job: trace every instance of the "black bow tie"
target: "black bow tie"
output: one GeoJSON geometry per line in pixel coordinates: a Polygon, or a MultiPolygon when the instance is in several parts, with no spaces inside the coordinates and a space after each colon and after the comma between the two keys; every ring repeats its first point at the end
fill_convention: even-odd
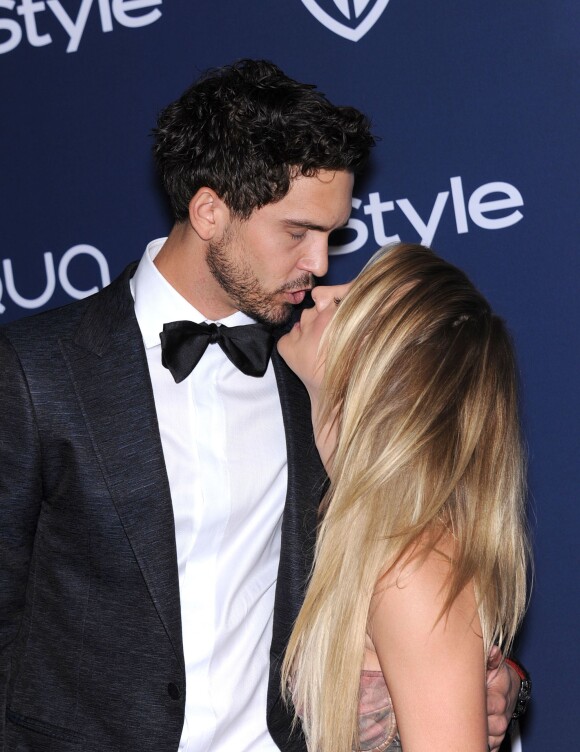
{"type": "Polygon", "coordinates": [[[160,335],[162,350],[162,363],[172,374],[176,383],[181,382],[192,372],[210,343],[217,343],[231,362],[241,371],[249,376],[262,377],[267,368],[273,345],[274,339],[270,329],[262,324],[257,324],[229,327],[221,325],[203,323],[199,324],[189,321],[178,321],[165,324],[160,335]]]}

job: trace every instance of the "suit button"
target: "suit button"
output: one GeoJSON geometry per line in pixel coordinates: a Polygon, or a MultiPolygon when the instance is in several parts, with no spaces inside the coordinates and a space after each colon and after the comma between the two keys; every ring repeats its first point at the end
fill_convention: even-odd
{"type": "Polygon", "coordinates": [[[179,688],[175,683],[172,682],[167,685],[167,689],[168,693],[172,700],[177,700],[179,699],[181,694],[179,688]]]}

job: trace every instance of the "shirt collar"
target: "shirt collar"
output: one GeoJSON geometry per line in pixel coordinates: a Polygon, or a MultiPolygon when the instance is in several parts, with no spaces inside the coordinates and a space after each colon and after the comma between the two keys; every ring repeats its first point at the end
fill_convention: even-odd
{"type": "MultiPolygon", "coordinates": [[[[175,289],[162,275],[153,262],[167,238],[159,238],[149,243],[134,275],[131,281],[131,290],[135,304],[135,314],[147,349],[160,345],[160,334],[164,324],[172,321],[187,320],[199,323],[206,321],[211,322],[182,296],[175,289]]],[[[214,321],[227,326],[236,326],[256,323],[254,319],[238,311],[229,316],[214,321]]]]}

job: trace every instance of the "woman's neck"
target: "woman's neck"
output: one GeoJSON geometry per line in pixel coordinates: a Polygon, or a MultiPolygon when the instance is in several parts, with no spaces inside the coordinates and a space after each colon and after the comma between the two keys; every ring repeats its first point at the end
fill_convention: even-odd
{"type": "Polygon", "coordinates": [[[336,445],[337,435],[336,423],[334,416],[324,423],[320,420],[319,390],[308,389],[310,397],[312,420],[315,442],[317,448],[323,464],[330,478],[331,472],[332,459],[336,445]]]}

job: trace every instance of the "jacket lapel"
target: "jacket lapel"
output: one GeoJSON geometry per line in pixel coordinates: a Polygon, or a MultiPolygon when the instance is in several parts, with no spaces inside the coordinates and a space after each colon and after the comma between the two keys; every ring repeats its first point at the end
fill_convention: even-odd
{"type": "Polygon", "coordinates": [[[129,288],[129,279],[137,266],[133,265],[117,280],[92,299],[73,341],[61,343],[95,451],[117,512],[142,573],[152,599],[179,661],[183,664],[179,589],[173,511],[146,358],[129,288]]]}
{"type": "Polygon", "coordinates": [[[279,390],[286,436],[288,463],[288,487],[285,507],[283,515],[281,550],[275,601],[273,636],[271,652],[271,670],[268,703],[269,711],[280,699],[279,667],[291,632],[302,603],[312,564],[316,532],[318,506],[326,484],[326,475],[314,443],[308,394],[299,379],[290,371],[276,351],[273,352],[273,359],[279,390]]]}

